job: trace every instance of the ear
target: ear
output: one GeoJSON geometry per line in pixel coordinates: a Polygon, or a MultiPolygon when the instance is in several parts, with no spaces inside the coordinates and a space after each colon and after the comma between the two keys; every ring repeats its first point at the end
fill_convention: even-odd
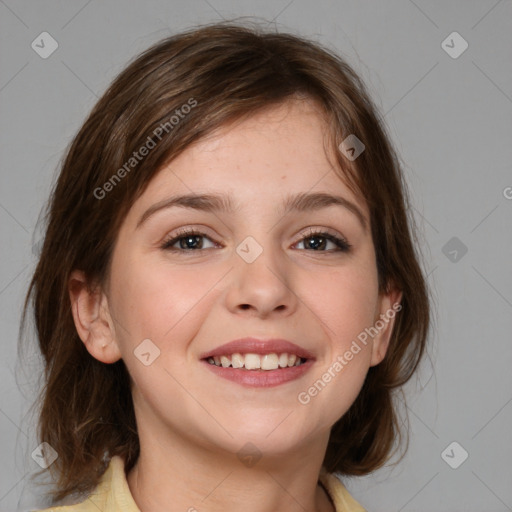
{"type": "Polygon", "coordinates": [[[370,366],[374,366],[380,363],[384,358],[387,352],[396,317],[402,308],[400,302],[402,298],[402,291],[394,287],[390,286],[390,291],[379,295],[379,299],[376,310],[376,315],[374,321],[373,327],[378,333],[374,336],[372,344],[372,353],[370,366]]]}
{"type": "Polygon", "coordinates": [[[93,287],[92,292],[88,284],[88,280],[82,271],[75,270],[71,274],[68,284],[72,312],[75,325],[79,336],[90,354],[96,359],[105,363],[114,363],[122,357],[116,340],[114,326],[109,310],[108,301],[106,296],[99,286],[93,287]]]}

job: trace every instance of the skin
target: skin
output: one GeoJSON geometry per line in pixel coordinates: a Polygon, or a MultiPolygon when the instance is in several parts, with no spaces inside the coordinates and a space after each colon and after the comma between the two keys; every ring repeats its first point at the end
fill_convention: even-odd
{"type": "Polygon", "coordinates": [[[120,230],[113,253],[108,284],[89,294],[83,273],[74,271],[69,286],[76,328],[90,355],[107,364],[123,359],[132,378],[132,391],[142,454],[127,478],[133,497],[142,511],[182,510],[267,512],[272,511],[331,511],[335,508],[317,482],[332,425],[346,412],[359,393],[369,367],[383,361],[393,326],[393,319],[305,406],[296,397],[319,379],[365,328],[375,325],[376,320],[402,298],[398,289],[379,296],[375,252],[371,235],[369,213],[363,199],[355,196],[338,176],[324,147],[328,128],[312,100],[299,100],[272,107],[236,124],[225,126],[186,150],[153,178],[143,195],[134,203],[120,230]],[[316,354],[314,366],[300,379],[272,388],[248,388],[216,376],[200,362],[198,355],[227,342],[245,336],[288,339],[316,354]],[[193,193],[228,193],[239,207],[233,213],[207,212],[175,207],[158,211],[137,228],[137,221],[149,207],[175,194],[193,193]],[[367,221],[366,230],[350,210],[336,204],[317,211],[283,214],[284,197],[299,192],[324,192],[343,196],[358,207],[367,221]],[[171,251],[160,248],[164,240],[189,225],[205,233],[203,249],[171,251]],[[336,246],[330,242],[318,250],[308,248],[307,227],[314,227],[345,238],[352,246],[349,252],[335,251],[336,246]],[[246,263],[235,250],[247,236],[253,237],[264,250],[254,262],[246,263]],[[134,349],[147,338],[159,348],[160,356],[147,367],[134,355],[134,349]],[[248,441],[257,447],[263,457],[251,468],[243,464],[236,455],[248,441]]]}

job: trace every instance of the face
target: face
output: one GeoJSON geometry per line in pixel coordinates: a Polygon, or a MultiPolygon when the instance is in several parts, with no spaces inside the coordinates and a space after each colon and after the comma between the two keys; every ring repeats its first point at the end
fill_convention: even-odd
{"type": "Polygon", "coordinates": [[[312,101],[287,103],[222,129],[189,148],[156,175],[124,220],[113,253],[109,284],[101,299],[108,316],[108,331],[79,332],[93,356],[107,363],[123,358],[131,377],[138,427],[157,432],[165,431],[210,449],[234,453],[249,440],[265,454],[284,453],[328,434],[330,428],[348,409],[360,391],[369,367],[383,359],[394,320],[388,319],[375,336],[360,335],[382,318],[400,297],[395,292],[379,296],[376,263],[367,207],[341,180],[324,148],[328,129],[312,101]],[[272,370],[218,367],[206,356],[228,342],[249,338],[257,341],[219,350],[220,363],[286,365],[272,370]],[[163,206],[170,198],[192,194],[224,197],[224,210],[216,200],[189,200],[163,206]],[[280,354],[303,354],[300,365],[280,354]],[[254,351],[277,356],[247,356],[254,351]],[[274,343],[270,340],[286,340],[295,346],[274,343]],[[339,200],[325,200],[327,194],[339,200]]]}

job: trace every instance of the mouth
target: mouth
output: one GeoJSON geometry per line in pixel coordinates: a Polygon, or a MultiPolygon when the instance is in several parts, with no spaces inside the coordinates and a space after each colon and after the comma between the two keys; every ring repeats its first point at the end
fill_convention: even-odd
{"type": "Polygon", "coordinates": [[[235,340],[200,356],[201,362],[211,371],[218,376],[247,387],[273,387],[300,378],[314,365],[315,358],[312,353],[286,340],[269,340],[265,341],[252,338],[245,338],[240,340],[235,340]]]}
{"type": "Polygon", "coordinates": [[[299,357],[295,354],[281,353],[282,354],[272,353],[263,355],[252,353],[243,354],[239,353],[210,357],[205,360],[210,364],[218,367],[240,369],[250,371],[257,370],[270,371],[299,366],[306,363],[307,359],[299,357]]]}

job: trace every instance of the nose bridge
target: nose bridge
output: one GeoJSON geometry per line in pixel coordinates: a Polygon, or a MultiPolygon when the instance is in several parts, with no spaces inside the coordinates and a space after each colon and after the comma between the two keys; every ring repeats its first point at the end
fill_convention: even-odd
{"type": "Polygon", "coordinates": [[[291,289],[291,269],[280,246],[273,238],[272,232],[262,235],[258,235],[259,241],[253,236],[248,236],[240,242],[236,248],[233,279],[228,296],[228,306],[231,310],[250,309],[261,315],[265,315],[277,310],[292,312],[295,308],[295,297],[291,289]]]}

